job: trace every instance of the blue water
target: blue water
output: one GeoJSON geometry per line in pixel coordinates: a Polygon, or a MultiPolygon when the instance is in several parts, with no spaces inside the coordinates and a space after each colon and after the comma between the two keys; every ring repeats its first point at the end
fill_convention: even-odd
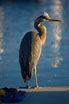
{"type": "MultiPolygon", "coordinates": [[[[19,48],[22,37],[24,36],[26,32],[33,30],[36,31],[34,28],[34,21],[36,18],[44,13],[44,11],[49,13],[48,14],[53,18],[60,19],[64,22],[60,23],[44,23],[44,24],[47,28],[47,37],[45,45],[43,47],[42,53],[37,66],[37,72],[38,82],[39,86],[69,86],[69,46],[69,6],[69,0],[46,0],[41,3],[33,2],[14,2],[16,3],[8,2],[0,2],[0,87],[21,87],[25,86],[25,85],[21,76],[21,73],[19,63],[19,48]]],[[[33,76],[31,80],[29,81],[29,85],[32,86],[32,85],[34,86],[35,84],[34,73],[33,76]]]]}

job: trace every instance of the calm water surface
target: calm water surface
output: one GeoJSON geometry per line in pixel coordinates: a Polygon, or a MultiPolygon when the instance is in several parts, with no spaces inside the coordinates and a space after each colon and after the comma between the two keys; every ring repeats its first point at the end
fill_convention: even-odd
{"type": "MultiPolygon", "coordinates": [[[[21,76],[20,68],[19,63],[19,48],[22,37],[24,36],[26,32],[33,30],[36,31],[34,28],[34,21],[38,16],[42,15],[44,11],[49,13],[49,15],[53,18],[55,18],[63,20],[63,22],[61,23],[44,23],[44,24],[47,28],[47,37],[45,45],[43,47],[42,53],[38,64],[37,67],[37,74],[39,86],[69,86],[69,14],[69,0],[49,0],[51,1],[47,0],[41,4],[36,2],[32,2],[12,3],[13,2],[1,3],[0,1],[0,87],[20,87],[25,86],[25,85],[21,76]]],[[[29,85],[35,85],[34,74],[31,80],[29,81],[29,85]]]]}

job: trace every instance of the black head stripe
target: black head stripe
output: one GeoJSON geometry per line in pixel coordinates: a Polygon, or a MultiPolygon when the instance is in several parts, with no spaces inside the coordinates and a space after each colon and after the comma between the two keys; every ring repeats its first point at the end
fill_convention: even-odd
{"type": "Polygon", "coordinates": [[[42,15],[43,16],[38,17],[38,19],[46,19],[46,17],[42,15]]]}

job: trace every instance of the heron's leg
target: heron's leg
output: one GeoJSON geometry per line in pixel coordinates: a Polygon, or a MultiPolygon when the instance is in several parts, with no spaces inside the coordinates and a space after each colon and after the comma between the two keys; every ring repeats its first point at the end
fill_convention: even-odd
{"type": "Polygon", "coordinates": [[[37,77],[36,70],[36,66],[34,70],[35,78],[36,84],[36,88],[38,88],[37,77]]]}
{"type": "Polygon", "coordinates": [[[28,83],[28,79],[26,82],[26,88],[29,88],[28,83]]]}

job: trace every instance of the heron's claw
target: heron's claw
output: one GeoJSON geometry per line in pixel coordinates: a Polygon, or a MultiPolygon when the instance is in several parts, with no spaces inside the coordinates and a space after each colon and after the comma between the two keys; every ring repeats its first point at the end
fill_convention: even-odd
{"type": "Polygon", "coordinates": [[[27,90],[29,87],[30,86],[26,86],[27,90]]]}
{"type": "Polygon", "coordinates": [[[37,86],[36,84],[35,88],[39,88],[38,84],[37,86]]]}

